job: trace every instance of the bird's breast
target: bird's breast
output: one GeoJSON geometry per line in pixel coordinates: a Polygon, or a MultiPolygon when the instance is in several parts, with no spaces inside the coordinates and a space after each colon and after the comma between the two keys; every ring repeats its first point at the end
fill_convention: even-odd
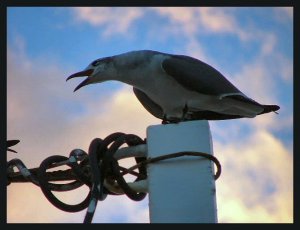
{"type": "Polygon", "coordinates": [[[146,77],[144,82],[140,86],[135,86],[147,94],[153,101],[159,105],[164,109],[170,107],[177,108],[183,108],[188,100],[197,100],[197,93],[186,89],[173,79],[166,75],[158,71],[146,77]]]}

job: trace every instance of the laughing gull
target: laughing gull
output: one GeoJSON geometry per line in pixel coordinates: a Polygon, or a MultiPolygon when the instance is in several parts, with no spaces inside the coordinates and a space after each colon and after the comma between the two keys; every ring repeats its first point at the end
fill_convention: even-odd
{"type": "Polygon", "coordinates": [[[209,65],[199,60],[189,56],[169,54],[150,50],[139,50],[125,53],[118,55],[98,59],[89,64],[83,71],[73,74],[67,78],[67,80],[77,77],[87,76],[87,78],[76,87],[74,92],[85,85],[104,82],[110,80],[120,81],[133,86],[133,90],[136,96],[141,103],[152,115],[163,120],[163,123],[170,123],[191,120],[220,120],[240,118],[252,118],[258,115],[273,111],[277,111],[280,107],[276,105],[267,105],[261,104],[248,97],[238,89],[230,82],[218,71],[209,65]]]}

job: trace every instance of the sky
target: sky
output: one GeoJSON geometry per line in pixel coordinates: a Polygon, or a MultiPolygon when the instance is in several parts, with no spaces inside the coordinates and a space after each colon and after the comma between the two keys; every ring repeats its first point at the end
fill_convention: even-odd
{"type": "MultiPolygon", "coordinates": [[[[217,69],[246,95],[263,104],[276,104],[280,106],[278,114],[270,113],[251,118],[209,122],[212,135],[214,154],[222,164],[222,175],[216,182],[216,197],[219,223],[293,223],[293,217],[293,7],[106,7],[7,7],[7,139],[21,139],[20,143],[13,148],[19,153],[7,152],[7,159],[20,158],[28,168],[38,167],[45,158],[54,155],[68,155],[75,147],[87,151],[90,143],[95,137],[104,138],[114,132],[133,133],[145,139],[147,126],[161,124],[160,120],[148,113],[134,96],[131,86],[115,81],[87,86],[74,93],[74,89],[83,79],[78,79],[66,82],[68,76],[85,68],[89,63],[98,58],[115,55],[134,50],[150,49],[173,54],[184,54],[200,59],[217,69]]],[[[7,223],[82,223],[86,210],[76,213],[69,213],[61,211],[48,202],[39,187],[29,183],[13,184],[7,186],[7,223]]],[[[110,196],[98,204],[93,223],[149,223],[148,196],[141,202],[133,201],[125,196],[110,196]]],[[[84,199],[88,190],[83,187],[77,190],[57,195],[70,204],[78,203],[84,199]]],[[[127,161],[123,163],[129,166],[133,162],[127,161]]]]}

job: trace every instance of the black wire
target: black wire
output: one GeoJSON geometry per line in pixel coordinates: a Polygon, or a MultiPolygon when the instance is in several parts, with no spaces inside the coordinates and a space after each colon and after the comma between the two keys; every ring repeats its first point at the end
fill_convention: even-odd
{"type": "MultiPolygon", "coordinates": [[[[136,145],[144,143],[142,139],[141,140],[138,136],[131,134],[127,134],[129,135],[124,135],[119,137],[111,146],[108,150],[107,153],[107,161],[109,162],[114,175],[119,185],[127,196],[131,199],[137,201],[139,201],[145,198],[146,194],[147,193],[140,193],[135,191],[129,187],[123,176],[119,170],[119,166],[118,162],[113,156],[119,147],[125,143],[126,143],[130,146],[136,145]]],[[[141,178],[137,178],[138,180],[141,178]]],[[[141,166],[139,169],[142,168],[141,166]]],[[[145,172],[144,168],[143,171],[145,172]]]]}
{"type": "Polygon", "coordinates": [[[91,181],[90,176],[86,174],[87,173],[83,171],[84,166],[88,165],[88,154],[82,150],[78,149],[75,149],[71,151],[69,155],[69,161],[71,161],[67,164],[72,168],[72,170],[79,180],[85,184],[89,187],[93,186],[92,185],[91,181]],[[77,162],[79,160],[80,160],[80,158],[84,158],[83,159],[79,165],[77,162]],[[80,152],[80,155],[77,153],[80,152]]]}
{"type": "Polygon", "coordinates": [[[145,165],[168,159],[175,158],[183,156],[200,156],[208,159],[215,163],[216,167],[217,167],[217,171],[214,176],[215,181],[216,180],[220,177],[222,168],[221,169],[221,165],[217,158],[212,155],[202,152],[186,151],[184,152],[180,152],[169,154],[164,155],[152,158],[149,158],[145,160],[140,161],[139,163],[127,169],[127,172],[130,173],[135,169],[141,166],[141,165],[145,165]]]}
{"type": "MultiPolygon", "coordinates": [[[[102,178],[103,177],[101,173],[100,172],[98,164],[98,150],[101,145],[103,141],[99,138],[95,138],[91,143],[89,147],[89,159],[91,170],[91,176],[92,174],[91,181],[92,181],[91,196],[89,202],[88,209],[87,211],[84,219],[84,223],[91,223],[93,216],[97,206],[98,199],[104,200],[105,198],[102,187],[103,187],[102,178]]],[[[101,163],[100,166],[101,168],[101,163]]]]}
{"type": "MultiPolygon", "coordinates": [[[[17,167],[19,171],[23,176],[36,185],[39,186],[39,184],[38,180],[27,168],[23,162],[19,159],[12,159],[7,163],[8,173],[7,171],[8,175],[12,169],[13,171],[13,167],[17,167]]],[[[6,183],[10,184],[10,182],[11,181],[7,180],[8,182],[6,183]]]]}
{"type": "Polygon", "coordinates": [[[114,155],[123,144],[130,146],[134,146],[146,143],[146,139],[144,140],[133,134],[125,134],[120,132],[116,132],[108,136],[104,139],[96,138],[90,143],[88,154],[80,149],[75,149],[71,151],[68,157],[56,155],[48,157],[40,164],[39,168],[31,169],[27,169],[23,162],[18,159],[14,159],[8,162],[7,169],[8,184],[12,181],[13,175],[18,174],[13,171],[13,167],[17,167],[20,175],[24,176],[24,181],[30,181],[40,187],[47,199],[56,207],[64,211],[71,212],[77,212],[87,208],[87,211],[84,219],[84,223],[91,223],[97,206],[98,200],[102,201],[106,198],[108,194],[113,195],[118,195],[104,187],[104,180],[116,181],[118,185],[129,198],[138,202],[146,197],[146,193],[141,192],[137,192],[130,188],[124,177],[127,173],[136,176],[135,181],[143,180],[147,178],[147,164],[154,163],[163,160],[186,155],[193,156],[202,156],[214,162],[217,167],[217,171],[215,175],[215,180],[221,175],[221,165],[215,157],[207,153],[195,152],[180,152],[153,158],[139,157],[135,157],[136,164],[128,169],[120,166],[114,155]],[[77,188],[85,184],[89,187],[89,192],[86,198],[81,202],[74,205],[66,204],[55,197],[52,191],[68,191],[77,188]],[[55,178],[70,178],[66,176],[61,177],[64,172],[68,174],[75,181],[64,184],[60,184],[50,183],[49,180],[55,180],[55,178]],[[72,168],[65,171],[59,171],[47,172],[47,169],[56,167],[66,165],[72,168]],[[134,171],[136,168],[138,172],[134,171]]]}
{"type": "Polygon", "coordinates": [[[68,158],[64,156],[55,155],[47,158],[41,163],[38,172],[38,178],[40,187],[42,191],[48,200],[56,207],[64,211],[71,212],[76,212],[80,211],[84,209],[88,206],[91,195],[91,190],[88,194],[87,197],[83,201],[78,204],[72,205],[67,204],[59,200],[52,192],[49,186],[50,183],[46,180],[46,170],[53,164],[68,160],[68,158]]]}
{"type": "Polygon", "coordinates": [[[118,138],[125,135],[124,133],[118,132],[112,134],[108,136],[103,140],[97,138],[92,141],[89,148],[89,159],[91,168],[92,178],[92,183],[91,196],[87,212],[84,219],[84,223],[91,223],[95,211],[97,206],[98,200],[104,200],[106,197],[108,192],[103,185],[106,172],[107,173],[108,169],[104,159],[107,148],[110,144],[118,138]]]}

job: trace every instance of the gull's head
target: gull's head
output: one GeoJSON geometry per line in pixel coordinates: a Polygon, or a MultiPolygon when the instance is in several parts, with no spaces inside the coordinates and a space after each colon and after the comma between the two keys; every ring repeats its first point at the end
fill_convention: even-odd
{"type": "Polygon", "coordinates": [[[105,58],[101,58],[96,60],[92,62],[82,71],[73,74],[69,76],[66,80],[67,81],[70,79],[74,78],[87,76],[87,78],[77,86],[74,90],[74,92],[86,85],[92,84],[99,83],[109,80],[112,80],[112,77],[116,74],[113,61],[113,57],[107,57],[105,58]]]}

